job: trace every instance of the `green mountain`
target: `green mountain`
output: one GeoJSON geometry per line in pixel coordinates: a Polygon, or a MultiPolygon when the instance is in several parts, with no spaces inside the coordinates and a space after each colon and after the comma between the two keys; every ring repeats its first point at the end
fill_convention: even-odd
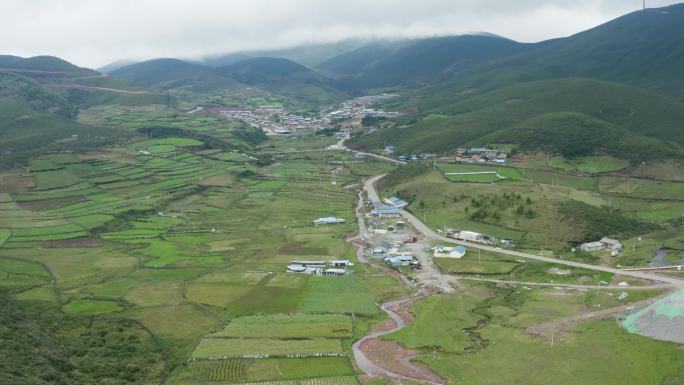
{"type": "Polygon", "coordinates": [[[287,59],[263,57],[244,60],[229,66],[217,68],[216,73],[244,84],[255,87],[284,96],[312,103],[331,103],[341,98],[345,94],[336,88],[333,82],[324,76],[302,65],[287,59]]]}
{"type": "Polygon", "coordinates": [[[506,39],[490,35],[465,35],[463,36],[452,36],[390,42],[379,42],[367,45],[356,50],[329,60],[316,67],[320,71],[350,83],[355,87],[363,89],[382,87],[415,86],[427,83],[434,83],[457,75],[482,63],[523,51],[529,46],[506,39]]]}
{"type": "MultiPolygon", "coordinates": [[[[623,158],[644,159],[656,157],[681,156],[684,134],[680,124],[684,118],[684,94],[684,3],[674,6],[631,13],[587,31],[565,38],[517,47],[497,57],[486,58],[462,70],[453,71],[442,77],[424,77],[426,85],[407,91],[404,99],[395,103],[397,107],[416,114],[395,121],[396,128],[386,127],[371,135],[354,139],[352,143],[364,148],[380,148],[385,144],[396,144],[404,152],[431,151],[448,151],[467,144],[486,144],[496,142],[514,142],[528,149],[543,148],[569,155],[591,152],[607,152],[623,158]]],[[[427,57],[441,56],[434,52],[426,52],[427,57]]]]}
{"type": "Polygon", "coordinates": [[[244,53],[230,53],[230,54],[211,56],[205,58],[198,62],[198,64],[204,65],[215,68],[220,67],[232,65],[244,60],[252,58],[253,57],[249,55],[244,53]]]}
{"type": "Polygon", "coordinates": [[[24,58],[8,55],[0,55],[0,70],[18,70],[35,71],[58,72],[94,72],[94,71],[76,66],[62,59],[51,56],[39,56],[28,58],[24,58]]]}
{"type": "Polygon", "coordinates": [[[581,77],[623,83],[649,89],[684,101],[684,3],[667,7],[634,12],[573,36],[529,45],[522,52],[488,61],[444,81],[431,84],[432,88],[417,92],[425,105],[433,106],[437,104],[452,102],[474,94],[486,92],[504,86],[526,81],[573,77],[581,77]]]}
{"type": "Polygon", "coordinates": [[[395,144],[401,152],[436,152],[449,151],[468,144],[485,144],[495,142],[507,142],[518,143],[528,148],[548,146],[554,151],[570,154],[605,150],[623,158],[681,155],[680,147],[684,144],[684,133],[681,129],[681,123],[684,119],[684,104],[657,94],[631,86],[578,78],[520,83],[483,94],[421,112],[422,118],[403,126],[382,128],[373,134],[354,138],[351,144],[365,148],[380,148],[386,144],[395,144]],[[615,138],[616,134],[638,147],[637,138],[648,144],[639,153],[623,151],[624,143],[587,141],[588,148],[574,149],[587,135],[602,138],[615,138]],[[654,144],[658,145],[658,151],[648,149],[654,144]]]}
{"type": "Polygon", "coordinates": [[[112,71],[108,74],[113,78],[122,79],[147,87],[163,90],[185,88],[197,91],[203,91],[220,88],[228,88],[235,85],[233,81],[215,74],[211,68],[204,66],[183,61],[176,59],[165,58],[151,60],[122,67],[112,71]]]}
{"type": "Polygon", "coordinates": [[[69,101],[61,96],[46,89],[37,82],[25,77],[12,73],[0,73],[0,98],[16,100],[26,104],[38,110],[42,110],[50,112],[54,112],[60,115],[68,117],[75,117],[76,111],[69,101]]]}
{"type": "Polygon", "coordinates": [[[31,79],[14,74],[0,73],[0,152],[2,159],[1,167],[7,167],[12,166],[14,162],[20,162],[33,154],[53,149],[84,148],[91,148],[99,144],[108,142],[123,134],[118,130],[108,129],[80,124],[73,120],[77,112],[76,106],[66,98],[56,93],[49,91],[46,87],[31,79]]]}
{"type": "Polygon", "coordinates": [[[663,8],[634,12],[594,28],[569,37],[539,43],[526,52],[490,62],[477,69],[482,78],[504,71],[509,71],[523,78],[544,79],[566,77],[584,77],[636,85],[684,99],[684,3],[663,8]]]}

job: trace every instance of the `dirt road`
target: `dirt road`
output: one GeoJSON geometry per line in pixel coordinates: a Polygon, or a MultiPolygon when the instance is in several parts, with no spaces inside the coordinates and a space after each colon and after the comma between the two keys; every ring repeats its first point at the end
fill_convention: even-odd
{"type": "MultiPolygon", "coordinates": [[[[397,331],[407,326],[413,320],[406,316],[402,317],[401,313],[407,314],[411,304],[416,300],[421,298],[428,294],[425,290],[417,293],[394,301],[384,303],[380,307],[390,318],[388,322],[376,328],[369,334],[355,342],[352,346],[353,355],[358,368],[371,377],[382,377],[391,380],[396,383],[403,381],[417,381],[433,385],[441,385],[445,382],[426,367],[411,362],[414,353],[392,342],[381,341],[380,337],[397,331]]],[[[358,237],[350,240],[357,248],[357,259],[363,263],[370,263],[364,256],[364,244],[360,233],[358,237]]],[[[399,276],[407,287],[415,288],[415,284],[402,275],[399,276]]],[[[361,214],[359,218],[361,232],[365,233],[365,225],[361,214]]],[[[396,274],[385,267],[373,265],[390,274],[396,274]]],[[[361,213],[360,208],[357,213],[361,213]]]]}

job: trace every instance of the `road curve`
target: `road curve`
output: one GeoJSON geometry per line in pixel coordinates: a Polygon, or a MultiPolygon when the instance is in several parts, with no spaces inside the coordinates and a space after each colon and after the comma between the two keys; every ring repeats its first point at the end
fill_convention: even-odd
{"type": "MultiPolygon", "coordinates": [[[[465,246],[476,249],[528,259],[597,271],[607,272],[620,275],[661,282],[681,288],[684,287],[684,281],[676,278],[641,272],[624,270],[613,268],[547,257],[516,251],[503,249],[459,240],[442,236],[436,233],[414,215],[405,210],[401,210],[401,215],[417,229],[421,233],[425,236],[445,243],[456,244],[465,246]]],[[[364,188],[367,192],[370,200],[378,202],[381,201],[375,187],[375,183],[387,174],[383,174],[370,178],[364,182],[364,188]]]]}

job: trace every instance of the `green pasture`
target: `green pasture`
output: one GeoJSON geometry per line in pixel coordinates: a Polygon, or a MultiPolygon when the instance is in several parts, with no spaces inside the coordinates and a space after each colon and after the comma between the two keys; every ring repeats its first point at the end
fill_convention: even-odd
{"type": "Polygon", "coordinates": [[[124,308],[118,303],[113,301],[85,299],[76,299],[70,301],[62,307],[62,310],[67,313],[86,315],[98,315],[102,314],[120,312],[124,308]]]}
{"type": "Polygon", "coordinates": [[[575,316],[580,308],[588,306],[597,309],[618,304],[615,293],[600,293],[598,303],[596,292],[552,289],[525,289],[521,287],[500,287],[475,285],[469,288],[468,294],[431,297],[422,300],[412,307],[417,320],[407,328],[386,337],[407,346],[424,352],[417,360],[428,365],[439,374],[454,383],[487,384],[523,383],[528,384],[593,384],[596,378],[607,384],[630,384],[659,383],[684,371],[683,353],[675,345],[632,335],[623,330],[611,319],[583,322],[566,329],[557,330],[553,335],[551,329],[536,329],[536,325],[561,318],[575,316]],[[664,360],[656,363],[650,358],[656,354],[664,360]],[[597,345],[596,341],[606,342],[597,345]]]}
{"type": "Polygon", "coordinates": [[[561,156],[557,156],[549,159],[549,164],[551,167],[568,171],[578,171],[582,173],[593,174],[615,172],[629,167],[630,163],[629,161],[622,159],[618,159],[611,156],[597,156],[583,157],[575,159],[566,159],[561,156]]]}

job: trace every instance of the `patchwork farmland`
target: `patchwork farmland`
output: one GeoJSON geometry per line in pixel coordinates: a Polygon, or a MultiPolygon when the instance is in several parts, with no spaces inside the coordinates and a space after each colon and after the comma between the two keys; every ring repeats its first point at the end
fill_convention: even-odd
{"type": "MultiPolygon", "coordinates": [[[[156,340],[157,355],[167,357],[164,372],[168,384],[248,383],[253,382],[278,384],[301,383],[342,385],[359,383],[351,363],[350,340],[382,317],[376,305],[378,298],[404,293],[400,282],[370,276],[365,269],[343,277],[312,277],[284,273],[286,265],[294,258],[355,259],[353,248],[345,240],[353,229],[356,192],[342,187],[387,166],[377,162],[341,168],[331,163],[344,161],[352,156],[334,152],[283,156],[268,165],[256,165],[256,158],[237,151],[215,149],[198,139],[172,138],[147,139],[93,153],[60,153],[44,155],[19,172],[3,175],[0,196],[0,272],[2,286],[16,292],[16,297],[53,305],[66,315],[135,320],[156,340]],[[313,219],[326,216],[344,218],[348,224],[314,226],[313,219]],[[330,181],[331,169],[338,167],[335,186],[330,181]]],[[[291,143],[274,141],[276,148],[291,143]]]]}

